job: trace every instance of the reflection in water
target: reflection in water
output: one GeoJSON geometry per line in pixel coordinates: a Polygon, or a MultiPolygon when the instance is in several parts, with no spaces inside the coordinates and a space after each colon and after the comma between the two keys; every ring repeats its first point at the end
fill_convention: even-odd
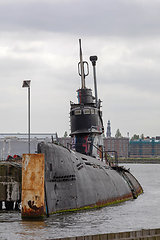
{"type": "Polygon", "coordinates": [[[52,215],[48,218],[46,218],[42,221],[21,220],[21,214],[17,212],[0,212],[0,239],[5,239],[10,240],[17,239],[51,239],[63,237],[100,234],[102,233],[119,232],[137,230],[151,228],[160,228],[160,214],[159,202],[160,196],[160,180],[159,176],[160,170],[160,165],[138,164],[129,164],[125,167],[130,167],[131,171],[137,178],[144,188],[144,194],[140,195],[136,200],[131,200],[120,204],[94,210],[78,212],[77,213],[59,214],[52,215]]]}

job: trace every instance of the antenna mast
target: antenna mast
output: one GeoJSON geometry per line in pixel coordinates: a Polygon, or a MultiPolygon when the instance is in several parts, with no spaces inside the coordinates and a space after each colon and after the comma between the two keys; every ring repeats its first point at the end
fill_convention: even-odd
{"type": "Polygon", "coordinates": [[[80,51],[80,61],[81,75],[82,84],[82,88],[85,88],[85,81],[84,68],[83,60],[82,55],[81,43],[81,39],[79,39],[80,51]]]}
{"type": "Polygon", "coordinates": [[[93,68],[94,82],[95,92],[96,106],[98,109],[98,99],[97,88],[96,73],[96,69],[95,69],[97,58],[98,60],[97,56],[90,56],[90,61],[92,62],[93,68]]]}

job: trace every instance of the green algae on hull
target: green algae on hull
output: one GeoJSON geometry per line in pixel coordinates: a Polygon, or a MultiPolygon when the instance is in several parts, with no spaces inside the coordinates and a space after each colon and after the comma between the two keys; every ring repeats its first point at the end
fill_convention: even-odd
{"type": "Polygon", "coordinates": [[[71,209],[67,209],[61,210],[51,213],[52,214],[63,213],[72,212],[76,212],[86,210],[90,210],[97,209],[112,205],[118,204],[132,199],[133,198],[128,198],[126,199],[116,200],[116,201],[105,203],[107,204],[97,205],[97,204],[93,206],[88,206],[77,208],[71,209]]]}

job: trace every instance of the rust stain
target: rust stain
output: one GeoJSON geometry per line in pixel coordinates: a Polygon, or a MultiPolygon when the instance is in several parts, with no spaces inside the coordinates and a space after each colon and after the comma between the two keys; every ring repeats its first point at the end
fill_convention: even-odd
{"type": "Polygon", "coordinates": [[[97,202],[96,203],[97,206],[101,206],[106,204],[113,203],[117,201],[126,200],[132,199],[133,197],[132,193],[119,197],[107,200],[102,201],[100,200],[97,202]]]}
{"type": "MultiPolygon", "coordinates": [[[[133,194],[132,193],[119,197],[113,199],[101,201],[100,199],[97,203],[96,201],[97,206],[100,206],[111,203],[118,201],[125,200],[133,199],[133,194]]],[[[136,188],[136,193],[139,195],[143,190],[141,186],[137,189],[136,188]]]]}
{"type": "Polygon", "coordinates": [[[22,211],[21,213],[23,218],[26,217],[40,217],[45,214],[44,213],[45,206],[44,195],[44,154],[23,154],[22,165],[22,211]]]}
{"type": "Polygon", "coordinates": [[[32,209],[36,211],[37,211],[41,208],[40,207],[36,207],[38,206],[34,205],[34,201],[29,200],[28,202],[28,206],[32,209]]]}
{"type": "Polygon", "coordinates": [[[44,206],[41,206],[38,210],[34,211],[36,210],[32,211],[34,210],[25,206],[22,208],[22,217],[25,218],[32,218],[43,217],[44,215],[44,206]]]}

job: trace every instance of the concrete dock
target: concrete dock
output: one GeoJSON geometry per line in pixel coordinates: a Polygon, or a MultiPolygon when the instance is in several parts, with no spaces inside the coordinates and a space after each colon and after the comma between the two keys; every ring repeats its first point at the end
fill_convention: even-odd
{"type": "Polygon", "coordinates": [[[6,210],[14,210],[12,209],[18,210],[18,205],[21,201],[21,195],[22,175],[22,165],[18,163],[14,162],[10,162],[2,161],[0,163],[0,210],[2,210],[4,204],[6,210]]]}
{"type": "MultiPolygon", "coordinates": [[[[57,238],[57,240],[112,240],[116,239],[123,240],[160,240],[160,228],[158,229],[144,229],[137,231],[123,232],[115,233],[111,233],[95,235],[82,236],[66,238],[57,238]]],[[[54,240],[56,240],[55,238],[54,240]]]]}

